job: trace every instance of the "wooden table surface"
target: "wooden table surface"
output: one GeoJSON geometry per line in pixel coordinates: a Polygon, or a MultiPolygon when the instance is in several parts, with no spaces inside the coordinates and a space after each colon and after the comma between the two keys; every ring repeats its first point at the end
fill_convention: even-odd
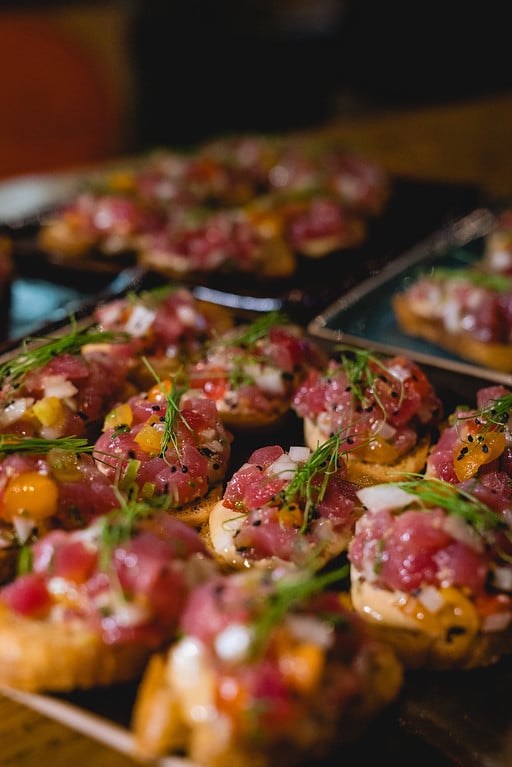
{"type": "MultiPolygon", "coordinates": [[[[358,116],[349,116],[328,126],[328,131],[334,131],[349,146],[360,150],[381,164],[393,174],[427,180],[475,184],[490,198],[512,198],[512,93],[463,103],[358,116]]],[[[127,767],[136,763],[128,757],[24,706],[0,696],[0,767],[32,767],[37,764],[49,764],[53,767],[87,764],[104,767],[127,767]]]]}
{"type": "Polygon", "coordinates": [[[476,184],[490,197],[512,197],[512,92],[477,100],[426,108],[384,112],[356,117],[349,117],[332,124],[329,128],[349,145],[360,150],[366,155],[380,163],[392,173],[427,180],[476,184]]]}

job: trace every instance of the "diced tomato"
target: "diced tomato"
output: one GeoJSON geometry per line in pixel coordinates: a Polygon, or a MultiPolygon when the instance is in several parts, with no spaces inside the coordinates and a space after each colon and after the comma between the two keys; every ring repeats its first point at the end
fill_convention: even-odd
{"type": "Polygon", "coordinates": [[[44,576],[36,573],[29,573],[18,577],[12,582],[3,587],[0,593],[0,601],[12,610],[23,615],[34,617],[43,617],[52,605],[52,599],[50,594],[47,589],[44,576]]]}
{"type": "Polygon", "coordinates": [[[83,542],[70,540],[69,542],[62,546],[56,548],[53,557],[53,572],[57,576],[80,583],[84,583],[93,574],[97,561],[97,552],[86,547],[83,542]]]}

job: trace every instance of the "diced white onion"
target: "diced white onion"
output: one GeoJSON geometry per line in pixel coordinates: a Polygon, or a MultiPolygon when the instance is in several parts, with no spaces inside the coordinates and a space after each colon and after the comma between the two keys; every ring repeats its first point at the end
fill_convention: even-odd
{"type": "Polygon", "coordinates": [[[252,636],[250,629],[247,625],[239,624],[232,624],[219,633],[215,640],[215,649],[217,656],[223,660],[235,662],[242,661],[247,658],[251,646],[252,636]]]}
{"type": "Polygon", "coordinates": [[[288,452],[291,460],[298,464],[303,464],[310,458],[311,452],[309,448],[304,446],[291,446],[288,452]]]}
{"type": "Polygon", "coordinates": [[[396,428],[392,426],[389,422],[382,420],[384,421],[377,421],[372,424],[371,431],[372,433],[377,434],[383,439],[388,441],[392,439],[396,433],[396,428]]]}
{"type": "Polygon", "coordinates": [[[55,397],[61,399],[75,396],[77,394],[78,390],[71,381],[70,381],[62,374],[57,374],[53,375],[46,375],[43,380],[44,393],[45,397],[55,397]]]}
{"type": "Polygon", "coordinates": [[[327,649],[331,647],[333,642],[333,630],[332,625],[313,616],[303,615],[288,615],[286,622],[288,627],[290,627],[293,635],[296,639],[313,644],[323,649],[327,649]]]}
{"type": "Polygon", "coordinates": [[[415,498],[415,496],[405,491],[399,487],[393,484],[379,484],[359,489],[356,494],[364,506],[371,512],[377,512],[388,509],[400,509],[410,504],[415,498]]]}
{"type": "Polygon", "coordinates": [[[493,271],[503,272],[508,270],[512,265],[512,255],[509,251],[503,250],[495,250],[489,258],[489,262],[493,271]]]}
{"type": "Polygon", "coordinates": [[[184,326],[191,327],[195,327],[197,323],[197,314],[191,306],[187,305],[181,305],[177,307],[177,314],[181,322],[184,326]]]}
{"type": "Polygon", "coordinates": [[[24,544],[28,539],[35,527],[35,522],[30,517],[24,516],[14,515],[12,521],[17,538],[20,544],[24,544]]]}
{"type": "Polygon", "coordinates": [[[28,409],[34,404],[34,398],[20,398],[15,400],[6,407],[0,413],[0,426],[6,426],[18,421],[28,409]]]}
{"type": "Polygon", "coordinates": [[[260,389],[271,394],[279,395],[284,393],[284,386],[280,370],[271,367],[254,364],[249,364],[244,366],[244,372],[255,381],[260,389]]]}
{"type": "Polygon", "coordinates": [[[147,332],[154,320],[155,316],[155,311],[141,305],[136,305],[130,315],[125,327],[126,331],[133,336],[140,337],[147,333],[147,332]]]}
{"type": "Polygon", "coordinates": [[[290,457],[287,453],[283,453],[268,467],[267,472],[277,476],[281,479],[286,480],[291,480],[294,476],[297,469],[297,465],[290,457]]]}
{"type": "Polygon", "coordinates": [[[476,531],[460,517],[454,514],[448,514],[443,521],[443,529],[456,540],[466,545],[477,552],[483,551],[483,541],[476,531]]]}
{"type": "Polygon", "coordinates": [[[148,608],[139,604],[123,602],[123,603],[116,607],[114,618],[117,625],[124,626],[130,626],[142,623],[150,617],[148,608]]]}
{"type": "Polygon", "coordinates": [[[419,600],[431,613],[435,613],[444,605],[445,601],[440,591],[435,586],[424,586],[420,591],[418,595],[419,600]]]}
{"type": "Polygon", "coordinates": [[[397,378],[402,382],[406,380],[410,377],[410,371],[404,366],[397,363],[392,365],[391,372],[395,378],[397,378]]]}
{"type": "Polygon", "coordinates": [[[512,592],[512,568],[509,566],[503,566],[501,567],[495,567],[493,574],[493,583],[499,590],[503,591],[512,592]]]}
{"type": "Polygon", "coordinates": [[[451,333],[456,333],[460,328],[461,321],[458,302],[454,299],[451,299],[446,301],[443,307],[443,320],[445,328],[451,333]]]}

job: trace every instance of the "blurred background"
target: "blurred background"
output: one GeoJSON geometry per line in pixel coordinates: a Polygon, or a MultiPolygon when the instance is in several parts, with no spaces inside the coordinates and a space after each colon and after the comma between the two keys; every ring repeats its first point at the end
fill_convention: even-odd
{"type": "Polygon", "coordinates": [[[240,131],[282,131],[314,128],[346,117],[464,100],[512,90],[509,33],[504,4],[491,0],[484,3],[440,2],[421,3],[372,0],[146,0],[67,0],[63,2],[18,2],[0,2],[0,178],[35,172],[71,168],[164,145],[186,147],[215,134],[240,131]]]}

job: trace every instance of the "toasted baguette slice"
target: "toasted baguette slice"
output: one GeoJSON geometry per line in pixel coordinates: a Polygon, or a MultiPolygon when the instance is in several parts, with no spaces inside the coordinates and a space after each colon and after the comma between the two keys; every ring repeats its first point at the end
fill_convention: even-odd
{"type": "Polygon", "coordinates": [[[123,507],[79,530],[51,532],[31,546],[32,570],[19,575],[0,590],[0,684],[27,691],[63,692],[137,680],[152,653],[166,648],[173,639],[191,587],[209,578],[217,569],[197,531],[162,510],[155,511],[138,503],[129,512],[123,507]]]}
{"type": "Polygon", "coordinates": [[[279,581],[290,588],[309,577],[303,572],[294,569],[269,579],[267,572],[251,570],[221,576],[193,592],[184,611],[179,639],[163,654],[152,656],[139,686],[132,715],[132,728],[137,757],[149,759],[180,752],[202,767],[269,767],[276,764],[286,767],[320,760],[337,747],[358,737],[376,714],[397,698],[403,682],[403,669],[391,647],[375,641],[354,612],[346,608],[339,594],[317,594],[313,602],[298,598],[290,610],[282,609],[267,626],[263,643],[253,639],[258,623],[280,600],[279,581]],[[313,668],[301,654],[301,671],[296,672],[297,652],[315,658],[313,668]],[[238,637],[234,644],[220,646],[227,637],[238,637]],[[320,640],[325,626],[332,641],[320,640]]]}
{"type": "Polygon", "coordinates": [[[0,604],[0,684],[31,692],[40,690],[67,691],[79,688],[85,689],[135,679],[143,670],[150,654],[149,648],[137,642],[108,645],[81,620],[56,622],[46,622],[29,618],[14,612],[0,604]]]}
{"type": "Polygon", "coordinates": [[[222,498],[223,486],[220,484],[211,489],[204,497],[171,512],[173,516],[179,519],[191,527],[200,528],[206,524],[209,518],[210,513],[213,508],[222,498]]]}
{"type": "Polygon", "coordinates": [[[431,613],[416,596],[400,591],[390,591],[372,586],[356,568],[351,569],[351,599],[353,607],[366,621],[372,634],[378,639],[389,644],[407,668],[425,668],[438,670],[467,669],[487,666],[496,662],[506,653],[510,652],[512,637],[512,626],[496,631],[482,632],[481,620],[474,605],[460,590],[452,587],[436,590],[443,607],[431,613]]]}
{"type": "MultiPolygon", "coordinates": [[[[230,262],[221,263],[216,271],[227,274],[244,275],[252,280],[271,279],[282,279],[292,276],[296,269],[296,258],[294,253],[281,236],[264,236],[253,254],[250,268],[240,268],[230,262]]],[[[169,279],[178,280],[184,279],[193,284],[204,281],[206,275],[213,272],[212,268],[202,270],[195,268],[188,264],[185,256],[173,252],[171,247],[167,250],[158,248],[147,242],[147,238],[142,237],[137,248],[137,261],[140,266],[162,275],[169,279]]]]}
{"type": "MultiPolygon", "coordinates": [[[[201,535],[208,549],[221,567],[229,571],[247,568],[252,566],[261,567],[269,569],[276,566],[278,558],[272,555],[259,559],[252,559],[236,549],[236,534],[242,524],[243,516],[224,504],[221,498],[217,503],[213,504],[210,511],[208,522],[200,530],[201,535]]],[[[346,550],[351,534],[348,529],[334,533],[322,547],[315,550],[314,555],[315,567],[319,569],[335,558],[339,554],[346,550]]],[[[300,549],[304,535],[297,532],[297,556],[300,549]]]]}
{"type": "Polygon", "coordinates": [[[396,294],[392,299],[392,306],[398,323],[402,331],[406,334],[424,339],[459,356],[488,368],[495,369],[505,372],[512,372],[512,344],[485,342],[480,341],[468,333],[463,332],[449,333],[440,322],[421,317],[412,312],[408,301],[404,294],[396,294]]]}
{"type": "Polygon", "coordinates": [[[225,427],[233,433],[257,436],[258,435],[264,436],[268,433],[273,433],[283,427],[289,413],[289,404],[286,400],[278,401],[276,400],[274,408],[266,412],[254,409],[246,409],[242,407],[238,407],[231,409],[227,407],[223,407],[223,403],[219,401],[218,406],[219,415],[225,427]]]}
{"type": "MultiPolygon", "coordinates": [[[[356,451],[347,453],[347,478],[361,487],[389,481],[399,481],[406,478],[409,473],[421,473],[425,467],[432,440],[429,436],[425,436],[419,441],[414,449],[399,461],[388,465],[371,462],[359,458],[356,451]]],[[[313,451],[327,439],[312,419],[305,417],[304,422],[304,434],[305,444],[313,451]]]]}
{"type": "Polygon", "coordinates": [[[346,250],[350,248],[354,248],[362,244],[366,238],[367,234],[366,226],[363,220],[354,217],[351,221],[347,223],[347,230],[341,235],[337,235],[317,237],[312,237],[301,242],[299,252],[302,256],[313,259],[323,258],[333,253],[346,250]]]}
{"type": "MultiPolygon", "coordinates": [[[[224,767],[229,764],[238,767],[271,767],[278,764],[282,767],[295,767],[309,753],[301,743],[314,738],[317,743],[316,750],[321,757],[331,746],[351,743],[363,734],[374,717],[397,697],[403,681],[403,670],[392,648],[383,642],[373,647],[361,664],[371,663],[371,676],[358,702],[338,716],[340,721],[335,723],[312,712],[310,723],[302,723],[302,733],[296,737],[296,743],[292,746],[284,740],[277,745],[270,745],[267,750],[252,746],[229,731],[221,717],[190,724],[183,721],[183,697],[169,680],[169,659],[162,653],[154,654],[149,661],[138,689],[132,719],[132,728],[135,739],[135,757],[146,760],[169,754],[186,752],[189,758],[202,767],[224,767]]],[[[326,675],[331,669],[327,666],[326,675]]]]}

